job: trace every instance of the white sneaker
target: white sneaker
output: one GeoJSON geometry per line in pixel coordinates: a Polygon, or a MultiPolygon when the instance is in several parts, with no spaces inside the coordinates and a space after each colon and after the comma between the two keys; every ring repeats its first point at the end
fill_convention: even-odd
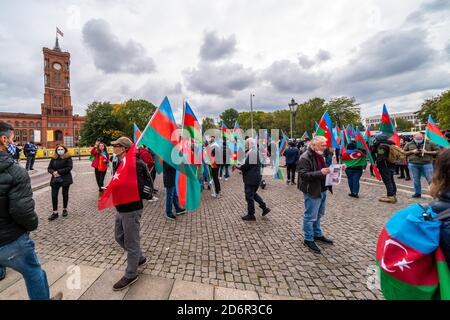
{"type": "Polygon", "coordinates": [[[228,178],[225,178],[225,181],[228,181],[228,178]]]}
{"type": "Polygon", "coordinates": [[[219,192],[219,194],[214,193],[213,192],[212,197],[219,198],[223,197],[222,196],[219,192]]]}
{"type": "Polygon", "coordinates": [[[159,200],[157,197],[153,197],[152,199],[148,199],[148,202],[155,202],[159,200]]]}

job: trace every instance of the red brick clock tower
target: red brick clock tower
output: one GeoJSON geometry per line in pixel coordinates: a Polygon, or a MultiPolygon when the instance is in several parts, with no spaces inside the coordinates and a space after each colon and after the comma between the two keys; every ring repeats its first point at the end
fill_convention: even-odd
{"type": "Polygon", "coordinates": [[[42,131],[42,140],[45,144],[44,147],[53,148],[58,144],[64,144],[67,146],[73,146],[76,139],[74,132],[73,108],[71,103],[70,84],[70,52],[61,52],[58,39],[57,37],[54,49],[43,48],[44,62],[44,100],[41,105],[42,127],[48,129],[42,131]],[[47,135],[48,131],[53,131],[53,141],[47,141],[47,135]]]}

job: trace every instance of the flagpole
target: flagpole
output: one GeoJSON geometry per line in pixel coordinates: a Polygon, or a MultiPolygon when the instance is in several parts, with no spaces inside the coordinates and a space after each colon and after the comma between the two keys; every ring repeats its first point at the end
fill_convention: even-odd
{"type": "Polygon", "coordinates": [[[425,153],[425,149],[427,140],[427,130],[425,130],[424,147],[423,145],[422,156],[423,157],[425,153]]]}

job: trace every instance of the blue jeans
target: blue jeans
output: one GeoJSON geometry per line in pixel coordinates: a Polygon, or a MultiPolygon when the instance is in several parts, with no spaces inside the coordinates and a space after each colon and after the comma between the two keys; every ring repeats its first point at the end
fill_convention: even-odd
{"type": "Polygon", "coordinates": [[[325,212],[326,202],[326,191],[321,193],[321,198],[312,198],[308,195],[304,193],[304,201],[305,205],[304,220],[303,229],[304,233],[304,237],[306,241],[314,241],[314,237],[319,237],[323,236],[320,224],[320,219],[324,216],[325,212]]]}
{"type": "Polygon", "coordinates": [[[408,167],[413,177],[415,193],[417,194],[421,194],[421,176],[424,176],[429,184],[431,184],[432,180],[433,172],[433,166],[431,163],[427,164],[417,164],[409,163],[408,167]]]}
{"type": "Polygon", "coordinates": [[[229,164],[224,164],[220,165],[220,172],[219,174],[221,178],[223,173],[223,168],[225,168],[225,173],[224,177],[227,178],[229,178],[229,164]]]}
{"type": "Polygon", "coordinates": [[[176,192],[176,187],[174,186],[172,187],[166,188],[166,214],[169,215],[173,215],[172,210],[172,206],[176,206],[175,207],[176,212],[179,212],[183,210],[179,205],[178,196],[176,192]]]}
{"type": "Polygon", "coordinates": [[[358,170],[354,170],[347,168],[346,170],[346,174],[348,179],[348,183],[350,190],[351,193],[354,194],[359,194],[360,188],[360,179],[362,175],[363,171],[362,169],[358,170]]]}
{"type": "Polygon", "coordinates": [[[40,263],[36,254],[34,241],[30,238],[28,234],[25,234],[14,241],[0,247],[0,266],[7,267],[17,271],[17,272],[21,273],[24,278],[30,300],[49,300],[49,288],[46,273],[41,267],[40,263]]]}

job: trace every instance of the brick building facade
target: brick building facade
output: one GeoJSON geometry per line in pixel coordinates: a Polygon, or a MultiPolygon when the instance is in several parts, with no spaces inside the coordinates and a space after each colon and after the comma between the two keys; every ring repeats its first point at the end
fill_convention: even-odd
{"type": "Polygon", "coordinates": [[[78,115],[73,115],[73,108],[71,103],[70,84],[70,53],[61,51],[57,37],[54,49],[43,48],[44,66],[44,98],[41,107],[41,114],[35,114],[4,112],[0,112],[0,119],[9,123],[15,128],[15,138],[18,145],[23,145],[29,141],[32,141],[44,147],[53,148],[58,144],[63,144],[70,147],[79,145],[80,134],[81,126],[84,122],[85,118],[78,115]]]}

